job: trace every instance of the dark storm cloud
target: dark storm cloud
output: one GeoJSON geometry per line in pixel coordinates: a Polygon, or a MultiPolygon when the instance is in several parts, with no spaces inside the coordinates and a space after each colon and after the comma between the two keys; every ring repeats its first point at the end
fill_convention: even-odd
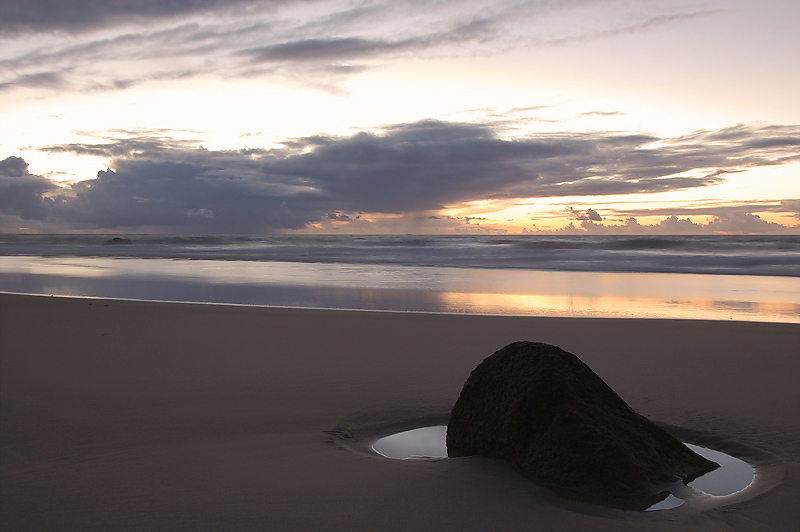
{"type": "MultiPolygon", "coordinates": [[[[93,143],[50,146],[42,150],[111,157],[111,169],[59,193],[63,199],[49,210],[27,209],[64,222],[96,227],[158,227],[174,230],[245,232],[301,227],[324,219],[347,223],[362,213],[408,214],[424,213],[474,200],[660,192],[708,186],[725,181],[726,174],[752,168],[796,162],[800,157],[796,147],[800,126],[741,126],[671,138],[639,134],[563,132],[508,139],[500,138],[493,124],[428,121],[385,126],[380,134],[363,132],[344,137],[319,135],[288,140],[283,148],[271,150],[212,151],[199,148],[197,141],[172,139],[168,130],[120,131],[93,137],[93,143]]],[[[54,186],[43,178],[28,176],[39,188],[28,189],[27,205],[48,200],[54,186]]],[[[598,212],[572,210],[576,220],[593,223],[603,221],[598,212]]],[[[2,207],[9,213],[21,213],[23,207],[9,200],[2,207]]],[[[18,175],[22,164],[15,158],[6,164],[18,175]]]]}
{"type": "Polygon", "coordinates": [[[0,213],[17,215],[24,220],[41,219],[45,218],[54,201],[44,195],[59,188],[49,180],[41,176],[32,175],[28,171],[28,164],[22,159],[18,157],[8,157],[0,162],[0,213]]]}
{"type": "Polygon", "coordinates": [[[112,160],[113,169],[99,172],[96,178],[78,183],[61,192],[63,201],[46,213],[48,220],[75,227],[140,228],[144,227],[179,232],[236,233],[266,232],[277,229],[296,229],[323,217],[329,205],[318,203],[319,193],[295,176],[265,176],[261,170],[265,161],[272,157],[267,150],[211,151],[199,147],[196,140],[177,140],[170,137],[167,130],[154,129],[137,131],[116,130],[106,135],[85,134],[100,142],[68,144],[44,147],[40,151],[106,157],[112,160]]]}
{"type": "Polygon", "coordinates": [[[113,228],[146,226],[210,232],[262,232],[280,228],[301,228],[310,220],[322,217],[322,211],[314,208],[314,193],[305,193],[285,184],[233,175],[219,168],[171,162],[126,161],[118,163],[116,170],[100,171],[96,179],[73,186],[74,196],[68,205],[63,207],[59,214],[84,225],[113,228]],[[295,201],[300,209],[295,215],[289,207],[295,201]]]}
{"type": "Polygon", "coordinates": [[[10,178],[18,178],[28,176],[28,164],[21,158],[11,156],[0,162],[0,176],[10,178]]]}
{"type": "Polygon", "coordinates": [[[384,134],[361,133],[326,143],[309,152],[276,160],[265,166],[265,172],[305,177],[341,202],[347,210],[392,213],[397,213],[440,208],[446,204],[487,196],[514,184],[536,178],[525,166],[530,162],[566,155],[576,148],[563,142],[519,141],[498,140],[490,126],[424,121],[416,123],[387,127],[384,134]]]}

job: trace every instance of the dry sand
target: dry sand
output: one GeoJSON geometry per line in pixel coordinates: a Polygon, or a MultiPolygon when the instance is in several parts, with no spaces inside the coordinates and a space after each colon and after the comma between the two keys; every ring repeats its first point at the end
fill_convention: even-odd
{"type": "Polygon", "coordinates": [[[795,531],[800,520],[800,325],[731,322],[474,316],[303,310],[37,297],[2,294],[0,298],[0,437],[0,529],[6,531],[90,530],[527,530],[699,530],[795,531]],[[486,356],[516,339],[554,343],[582,358],[633,407],[655,421],[672,426],[676,435],[739,455],[759,467],[755,487],[721,505],[644,513],[607,509],[563,500],[525,479],[500,462],[475,457],[432,461],[396,461],[368,453],[364,442],[383,427],[404,425],[419,419],[445,419],[470,371],[486,356]]]}

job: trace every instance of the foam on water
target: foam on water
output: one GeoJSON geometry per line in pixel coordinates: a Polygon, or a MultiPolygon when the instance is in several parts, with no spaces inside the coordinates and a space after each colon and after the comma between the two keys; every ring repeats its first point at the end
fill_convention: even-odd
{"type": "Polygon", "coordinates": [[[274,235],[263,236],[231,235],[184,236],[170,235],[123,235],[132,244],[119,246],[104,245],[111,235],[22,235],[0,234],[0,255],[77,256],[262,261],[304,262],[483,268],[488,269],[526,269],[569,271],[607,271],[800,276],[800,235],[671,235],[652,237],[609,235],[274,235]]]}

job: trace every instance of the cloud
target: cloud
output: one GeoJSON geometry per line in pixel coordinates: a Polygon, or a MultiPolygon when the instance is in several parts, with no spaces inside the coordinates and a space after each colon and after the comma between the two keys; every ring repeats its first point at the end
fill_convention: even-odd
{"type": "Polygon", "coordinates": [[[703,201],[688,205],[679,205],[656,208],[640,208],[636,209],[628,208],[622,209],[606,208],[610,216],[621,217],[686,216],[709,216],[728,217],[756,212],[763,213],[767,212],[774,213],[791,213],[797,218],[800,211],[800,200],[793,200],[762,200],[732,201],[703,201]]]}
{"type": "Polygon", "coordinates": [[[11,178],[18,178],[30,175],[28,172],[28,165],[22,158],[11,156],[0,162],[0,176],[11,178]]]}
{"type": "Polygon", "coordinates": [[[126,89],[151,80],[178,80],[197,76],[236,77],[268,77],[325,88],[338,80],[323,80],[334,72],[340,79],[381,65],[399,54],[413,53],[416,58],[473,55],[479,50],[485,56],[504,50],[559,45],[641,31],[663,24],[674,24],[702,15],[696,11],[654,2],[632,6],[601,0],[587,2],[513,1],[448,0],[434,3],[417,0],[382,0],[366,3],[331,0],[274,0],[266,3],[253,0],[123,0],[103,3],[92,0],[27,0],[23,2],[4,2],[0,26],[0,36],[9,43],[0,59],[0,89],[9,90],[18,87],[81,91],[126,89]]]}
{"type": "Polygon", "coordinates": [[[28,172],[28,164],[21,158],[12,156],[0,161],[0,213],[13,215],[17,215],[24,220],[31,220],[42,219],[46,217],[53,204],[53,200],[46,195],[59,188],[49,180],[41,176],[33,175],[28,172]]]}
{"type": "MultiPolygon", "coordinates": [[[[97,177],[63,190],[44,178],[22,172],[23,161],[14,157],[4,161],[7,181],[23,192],[3,201],[3,212],[39,216],[70,226],[107,227],[158,227],[167,231],[252,232],[301,228],[321,220],[352,222],[359,214],[432,216],[442,209],[478,200],[508,200],[560,196],[649,193],[707,186],[723,182],[727,174],[753,168],[798,162],[800,155],[795,148],[800,126],[743,125],[673,138],[639,134],[562,132],[502,139],[493,123],[462,123],[427,120],[384,126],[380,132],[361,132],[348,136],[317,135],[287,140],[283,148],[270,150],[214,151],[201,148],[198,140],[175,140],[167,130],[117,131],[89,136],[92,142],[47,146],[41,150],[108,157],[110,170],[99,172],[97,177]],[[58,204],[50,203],[57,193],[58,204]]],[[[772,228],[758,222],[752,210],[716,211],[720,219],[714,230],[737,226],[743,231],[750,227],[772,228]]],[[[569,210],[576,221],[598,225],[604,219],[595,209],[569,210]]],[[[786,203],[784,212],[796,212],[796,204],[786,203]]]]}
{"type": "Polygon", "coordinates": [[[574,220],[585,221],[592,221],[601,222],[603,219],[601,215],[595,210],[589,207],[586,211],[577,211],[571,207],[568,206],[567,209],[571,215],[574,220]]]}
{"type": "Polygon", "coordinates": [[[327,219],[331,221],[344,222],[350,222],[361,219],[361,215],[352,216],[350,215],[341,213],[337,211],[333,211],[335,212],[330,212],[326,214],[327,219]]]}
{"type": "Polygon", "coordinates": [[[104,27],[190,15],[222,8],[232,8],[240,5],[255,4],[255,0],[182,0],[176,1],[154,0],[124,0],[104,2],[93,0],[26,0],[22,2],[3,2],[3,15],[0,19],[0,35],[27,32],[44,32],[56,30],[74,32],[79,32],[104,27]]]}
{"type": "Polygon", "coordinates": [[[708,224],[694,222],[689,218],[680,218],[675,215],[669,216],[657,223],[649,224],[642,224],[634,217],[629,217],[621,223],[611,224],[598,223],[593,220],[582,219],[580,225],[576,227],[572,222],[562,229],[554,230],[542,230],[534,227],[532,231],[524,231],[530,233],[551,234],[555,233],[570,234],[626,234],[649,235],[683,235],[722,234],[797,234],[797,228],[766,221],[755,214],[747,213],[731,212],[715,216],[708,224]]]}
{"type": "Polygon", "coordinates": [[[599,26],[593,30],[570,34],[547,39],[542,42],[551,45],[565,45],[597,40],[617,36],[634,34],[660,27],[717,14],[720,10],[695,10],[695,11],[666,14],[647,14],[642,18],[627,23],[623,20],[618,24],[608,27],[599,26]]]}
{"type": "Polygon", "coordinates": [[[793,213],[794,217],[800,220],[800,199],[795,199],[793,200],[786,200],[781,202],[781,212],[788,212],[793,213]]]}
{"type": "Polygon", "coordinates": [[[200,150],[198,139],[179,140],[172,137],[179,130],[155,129],[147,129],[131,130],[115,129],[100,134],[91,132],[77,131],[79,135],[103,141],[87,143],[69,143],[39,147],[38,151],[49,153],[66,153],[111,158],[127,158],[136,157],[142,159],[152,159],[163,160],[171,154],[179,154],[181,161],[184,157],[191,156],[192,151],[200,150]]]}
{"type": "Polygon", "coordinates": [[[53,89],[57,89],[66,86],[66,84],[63,72],[39,72],[35,73],[21,75],[4,82],[0,82],[0,91],[7,90],[16,87],[27,87],[53,89]]]}
{"type": "Polygon", "coordinates": [[[578,118],[593,116],[597,116],[604,117],[624,115],[625,113],[618,111],[589,111],[578,114],[578,118]]]}
{"type": "Polygon", "coordinates": [[[254,61],[267,62],[308,61],[326,61],[368,57],[377,54],[405,49],[419,45],[419,41],[413,40],[395,43],[357,38],[340,38],[336,39],[310,39],[293,42],[286,42],[249,50],[244,50],[239,53],[251,56],[254,61]]]}
{"type": "Polygon", "coordinates": [[[786,233],[795,231],[779,224],[765,221],[755,214],[747,213],[731,213],[724,217],[717,217],[707,224],[707,229],[712,232],[743,234],[766,233],[786,233]]]}
{"type": "MultiPolygon", "coordinates": [[[[561,133],[509,140],[499,138],[491,124],[442,122],[429,120],[386,127],[383,134],[361,132],[350,137],[330,138],[323,143],[315,136],[311,151],[272,161],[265,168],[265,172],[307,179],[342,203],[342,208],[357,211],[393,213],[438,209],[446,205],[486,198],[503,199],[556,196],[621,194],[631,192],[645,193],[708,186],[725,180],[717,166],[736,164],[712,150],[696,154],[698,147],[693,145],[691,158],[688,147],[663,146],[657,149],[645,147],[659,139],[646,135],[623,135],[615,133],[561,133]],[[698,169],[698,176],[674,175],[698,169]]],[[[300,147],[303,140],[296,140],[292,146],[300,147]]]]}
{"type": "Polygon", "coordinates": [[[232,175],[219,168],[172,162],[119,161],[115,170],[101,171],[96,179],[79,183],[73,187],[74,196],[68,204],[61,208],[58,214],[72,222],[95,227],[153,227],[170,228],[180,232],[241,233],[266,232],[277,229],[297,229],[323,216],[323,210],[315,206],[314,194],[289,185],[232,175]]]}

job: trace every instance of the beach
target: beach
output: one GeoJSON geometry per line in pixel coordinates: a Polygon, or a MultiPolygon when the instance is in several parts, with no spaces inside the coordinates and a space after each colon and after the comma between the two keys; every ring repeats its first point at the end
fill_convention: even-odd
{"type": "Polygon", "coordinates": [[[482,315],[301,309],[0,294],[0,459],[0,527],[4,530],[563,530],[708,530],[790,531],[800,520],[800,397],[800,324],[726,321],[482,315]],[[369,440],[388,431],[445,420],[471,370],[485,357],[517,339],[551,343],[576,354],[636,410],[682,438],[742,457],[757,468],[754,485],[738,495],[700,507],[651,512],[623,511],[566,500],[524,478],[507,464],[479,457],[437,460],[390,460],[369,451],[369,440]]]}

